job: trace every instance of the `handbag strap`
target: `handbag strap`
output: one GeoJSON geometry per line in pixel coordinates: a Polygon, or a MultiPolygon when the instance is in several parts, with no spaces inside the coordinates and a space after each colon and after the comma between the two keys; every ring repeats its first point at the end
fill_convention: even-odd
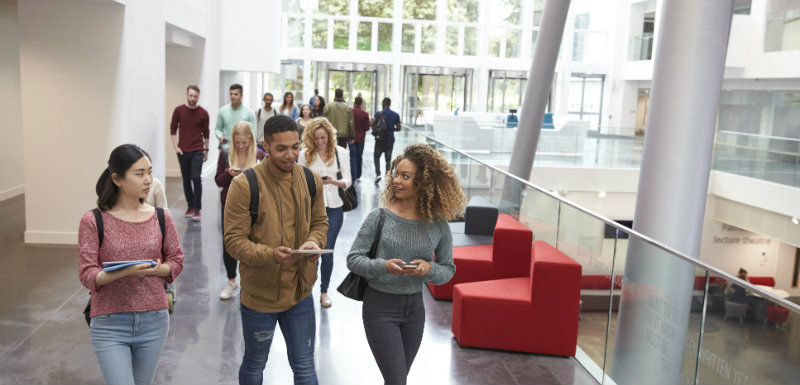
{"type": "Polygon", "coordinates": [[[385,218],[385,214],[384,209],[381,208],[380,211],[378,224],[374,239],[368,255],[371,260],[376,258],[377,249],[382,231],[383,226],[385,218]]]}

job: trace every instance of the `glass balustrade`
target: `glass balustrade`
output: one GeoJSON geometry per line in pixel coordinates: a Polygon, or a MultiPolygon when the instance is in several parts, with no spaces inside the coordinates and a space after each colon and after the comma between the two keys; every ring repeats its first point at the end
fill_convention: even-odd
{"type": "MultiPolygon", "coordinates": [[[[487,199],[504,213],[512,215],[533,232],[534,240],[548,242],[581,265],[580,315],[576,358],[601,384],[660,383],[703,384],[788,384],[800,377],[800,306],[785,299],[789,293],[769,286],[758,286],[738,280],[731,274],[680,254],[672,249],[513,176],[427,133],[407,129],[397,133],[396,152],[412,143],[428,143],[452,163],[468,198],[479,196],[487,199]],[[660,267],[656,275],[638,267],[643,265],[660,267]],[[742,288],[741,295],[736,295],[736,284],[742,288]]],[[[746,140],[746,144],[762,151],[787,150],[785,143],[762,143],[761,148],[746,140]]]]}

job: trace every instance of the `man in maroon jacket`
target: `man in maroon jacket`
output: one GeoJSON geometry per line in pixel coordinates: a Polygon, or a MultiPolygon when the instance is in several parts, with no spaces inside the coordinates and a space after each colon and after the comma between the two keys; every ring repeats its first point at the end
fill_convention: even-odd
{"type": "Polygon", "coordinates": [[[209,144],[209,116],[206,110],[197,104],[200,91],[196,85],[189,85],[187,89],[187,103],[177,106],[174,110],[170,127],[172,143],[179,161],[187,207],[185,217],[199,221],[201,217],[202,182],[201,177],[202,163],[207,160],[209,144]]]}
{"type": "Polygon", "coordinates": [[[365,140],[365,132],[370,129],[369,116],[368,112],[363,109],[363,97],[357,96],[354,101],[353,111],[354,125],[354,138],[350,141],[349,148],[350,152],[351,174],[353,182],[357,181],[360,177],[362,173],[362,163],[365,140]]]}

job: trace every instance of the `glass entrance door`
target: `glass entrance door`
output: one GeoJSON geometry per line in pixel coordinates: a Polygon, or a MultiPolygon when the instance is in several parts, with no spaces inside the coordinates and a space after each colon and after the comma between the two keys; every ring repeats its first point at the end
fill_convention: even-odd
{"type": "Polygon", "coordinates": [[[442,68],[406,67],[406,72],[404,86],[404,93],[403,118],[406,124],[417,125],[424,125],[432,116],[434,112],[451,113],[466,109],[468,101],[468,87],[470,70],[463,70],[442,68]]]}

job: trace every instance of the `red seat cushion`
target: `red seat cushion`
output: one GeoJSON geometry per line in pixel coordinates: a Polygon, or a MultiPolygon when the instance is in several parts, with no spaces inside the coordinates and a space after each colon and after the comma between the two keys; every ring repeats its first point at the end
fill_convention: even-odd
{"type": "Polygon", "coordinates": [[[765,307],[766,318],[770,321],[777,323],[783,323],[787,321],[789,314],[789,310],[783,307],[770,305],[765,307]]]}

